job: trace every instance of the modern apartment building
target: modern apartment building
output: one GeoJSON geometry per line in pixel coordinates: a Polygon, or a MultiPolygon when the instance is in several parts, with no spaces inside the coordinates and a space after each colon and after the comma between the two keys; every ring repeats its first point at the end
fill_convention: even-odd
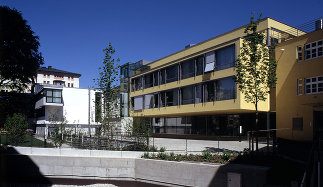
{"type": "Polygon", "coordinates": [[[35,118],[36,128],[36,134],[47,134],[53,132],[56,125],[62,122],[66,123],[66,127],[71,129],[74,134],[74,131],[81,132],[84,134],[95,134],[96,128],[100,125],[98,115],[102,115],[101,111],[96,108],[103,106],[96,104],[102,102],[101,92],[98,90],[77,88],[65,87],[62,85],[40,84],[35,84],[35,95],[36,99],[35,108],[36,120],[35,118]]]}
{"type": "MultiPolygon", "coordinates": [[[[204,136],[215,136],[219,135],[230,136],[246,135],[247,131],[253,129],[255,118],[255,109],[254,105],[245,101],[244,96],[237,88],[234,81],[235,71],[234,67],[236,58],[239,54],[243,41],[245,26],[236,29],[202,42],[195,45],[189,45],[185,49],[152,62],[147,65],[148,67],[132,76],[131,79],[131,88],[130,92],[131,104],[130,116],[137,117],[146,117],[151,119],[154,134],[160,134],[193,135],[204,136]]],[[[258,28],[258,32],[265,32],[268,46],[273,42],[277,43],[282,41],[281,35],[283,34],[292,38],[295,34],[286,32],[292,28],[285,24],[270,18],[266,18],[260,21],[258,28]]],[[[266,102],[259,102],[258,109],[260,112],[260,120],[261,128],[268,128],[274,124],[275,119],[274,98],[271,100],[269,96],[266,102]]]]}
{"type": "Polygon", "coordinates": [[[277,74],[278,80],[276,90],[277,128],[280,129],[277,133],[278,138],[301,141],[311,141],[318,138],[319,134],[323,140],[322,131],[323,133],[323,41],[322,18],[305,24],[306,28],[302,27],[299,29],[294,29],[293,32],[296,33],[300,30],[307,31],[307,34],[302,35],[281,43],[276,48],[276,58],[278,62],[277,74]]]}

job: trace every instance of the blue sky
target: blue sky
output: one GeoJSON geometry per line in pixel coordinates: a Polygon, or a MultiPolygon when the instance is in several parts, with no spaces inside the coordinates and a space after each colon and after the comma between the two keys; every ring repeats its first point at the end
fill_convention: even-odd
{"type": "Polygon", "coordinates": [[[197,1],[185,0],[112,0],[46,0],[2,0],[0,4],[15,8],[20,11],[36,35],[40,36],[41,51],[45,61],[44,67],[50,65],[55,68],[82,74],[80,81],[80,87],[84,88],[95,85],[92,79],[98,77],[99,72],[98,68],[102,65],[104,55],[103,50],[110,41],[117,51],[115,56],[120,58],[122,64],[128,62],[135,62],[142,59],[155,60],[181,50],[187,45],[201,42],[241,26],[247,24],[252,12],[262,12],[263,17],[270,17],[292,26],[296,26],[319,17],[323,15],[323,0],[292,1],[288,0],[274,1],[253,0],[249,1],[231,1],[201,0],[197,1]]]}

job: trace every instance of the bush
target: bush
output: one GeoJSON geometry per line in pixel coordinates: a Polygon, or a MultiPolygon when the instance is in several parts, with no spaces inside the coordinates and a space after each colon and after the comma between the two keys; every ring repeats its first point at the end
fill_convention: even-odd
{"type": "Polygon", "coordinates": [[[220,158],[226,161],[228,161],[233,155],[233,153],[229,151],[224,151],[220,156],[220,158]]]}
{"type": "Polygon", "coordinates": [[[203,159],[209,160],[212,156],[212,155],[208,150],[204,150],[203,149],[202,154],[203,159]]]}
{"type": "Polygon", "coordinates": [[[159,151],[161,152],[165,152],[166,150],[166,148],[165,147],[161,147],[159,151]]]}
{"type": "Polygon", "coordinates": [[[11,117],[8,116],[4,125],[4,127],[8,133],[8,138],[10,142],[14,145],[16,145],[23,142],[24,141],[24,137],[26,133],[26,129],[28,128],[28,123],[27,123],[25,115],[18,113],[16,115],[16,113],[11,117]]]}

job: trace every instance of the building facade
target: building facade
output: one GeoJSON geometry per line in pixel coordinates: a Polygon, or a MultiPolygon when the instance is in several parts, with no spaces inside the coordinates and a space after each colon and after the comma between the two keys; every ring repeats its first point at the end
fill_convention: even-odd
{"type": "Polygon", "coordinates": [[[316,138],[319,132],[323,132],[323,40],[322,19],[315,22],[317,27],[306,34],[281,43],[276,48],[276,59],[278,63],[277,74],[278,80],[276,90],[277,126],[280,130],[276,133],[279,138],[301,141],[311,141],[316,138]]]}
{"type": "Polygon", "coordinates": [[[53,68],[51,66],[46,67],[42,67],[38,69],[36,78],[35,83],[49,84],[52,85],[61,85],[64,87],[70,87],[79,88],[79,76],[80,78],[81,74],[74,73],[57,69],[53,68]]]}
{"type": "MultiPolygon", "coordinates": [[[[195,45],[189,45],[183,50],[150,63],[147,68],[131,77],[130,100],[130,116],[137,117],[145,117],[150,118],[153,129],[153,133],[160,134],[194,135],[205,136],[215,136],[219,135],[230,136],[246,135],[247,131],[254,129],[253,127],[255,119],[255,109],[254,105],[245,101],[244,96],[237,88],[234,81],[235,71],[234,67],[236,58],[239,55],[243,40],[245,26],[233,30],[195,45]]],[[[287,36],[294,37],[292,33],[283,32],[292,28],[290,26],[269,18],[266,18],[260,21],[258,28],[258,32],[265,32],[267,39],[267,44],[281,42],[281,35],[284,34],[287,36]]],[[[258,109],[260,112],[260,120],[261,128],[270,128],[270,122],[270,118],[275,119],[275,116],[271,114],[271,101],[269,96],[266,102],[259,102],[258,109]]]]}
{"type": "Polygon", "coordinates": [[[95,134],[96,130],[100,125],[99,118],[103,111],[97,108],[103,106],[97,104],[102,102],[102,97],[100,97],[101,92],[98,90],[77,88],[73,88],[65,87],[62,85],[36,84],[35,89],[36,102],[35,107],[36,121],[36,134],[48,134],[54,131],[55,125],[62,123],[66,124],[66,128],[72,130],[73,133],[78,133],[80,132],[87,135],[91,134],[95,134]]]}

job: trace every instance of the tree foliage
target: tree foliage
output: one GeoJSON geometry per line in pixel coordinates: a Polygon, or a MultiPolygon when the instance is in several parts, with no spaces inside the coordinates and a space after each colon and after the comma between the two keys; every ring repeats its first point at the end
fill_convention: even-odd
{"type": "Polygon", "coordinates": [[[20,12],[14,9],[4,6],[0,6],[0,51],[0,88],[8,88],[20,91],[24,90],[27,86],[28,83],[32,82],[35,75],[36,75],[38,67],[43,64],[43,59],[41,54],[38,50],[40,45],[39,41],[39,37],[34,35],[34,33],[29,25],[27,25],[27,21],[23,18],[20,12]]]}
{"type": "Polygon", "coordinates": [[[12,117],[8,116],[4,125],[5,130],[8,132],[8,138],[10,142],[14,145],[16,145],[23,142],[24,141],[24,137],[26,133],[26,129],[28,128],[28,124],[26,118],[23,114],[18,113],[14,113],[12,117]]]}
{"type": "Polygon", "coordinates": [[[257,28],[260,18],[261,14],[256,22],[253,15],[250,20],[250,24],[246,27],[244,32],[246,35],[243,40],[243,45],[241,49],[240,53],[236,61],[235,70],[236,68],[236,82],[240,91],[245,94],[245,98],[246,102],[251,103],[255,105],[256,110],[258,110],[257,106],[259,101],[266,101],[268,94],[270,90],[276,83],[276,69],[277,65],[275,59],[270,55],[274,48],[271,46],[267,46],[265,42],[265,36],[264,32],[257,32],[257,28]]]}
{"type": "Polygon", "coordinates": [[[119,62],[120,62],[119,58],[116,59],[114,58],[115,50],[111,44],[111,42],[109,42],[109,44],[107,48],[103,49],[105,53],[105,57],[103,61],[103,66],[99,68],[100,72],[99,74],[99,78],[95,79],[94,79],[96,83],[100,90],[102,90],[103,94],[103,111],[104,115],[102,116],[101,123],[101,129],[104,133],[108,133],[111,129],[111,123],[116,114],[115,113],[115,105],[116,105],[118,101],[119,91],[119,86],[117,85],[119,76],[119,62]]]}

